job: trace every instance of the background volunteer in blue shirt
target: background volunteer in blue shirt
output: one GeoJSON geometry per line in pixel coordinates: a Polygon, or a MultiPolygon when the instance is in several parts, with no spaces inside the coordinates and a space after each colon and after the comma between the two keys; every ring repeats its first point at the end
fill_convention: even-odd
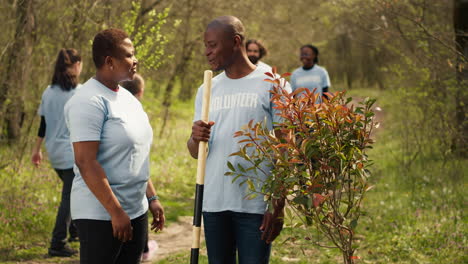
{"type": "Polygon", "coordinates": [[[96,68],[96,75],[87,81],[68,102],[65,107],[65,118],[70,131],[70,138],[73,145],[75,160],[75,175],[71,195],[71,211],[72,217],[79,231],[80,241],[80,262],[89,264],[106,263],[139,263],[146,239],[148,225],[147,210],[151,211],[153,216],[152,229],[158,230],[162,229],[165,221],[164,212],[149,177],[149,156],[153,135],[148,117],[139,101],[129,92],[118,85],[121,81],[131,80],[136,72],[137,62],[133,45],[127,34],[119,29],[108,29],[98,33],[94,38],[92,48],[93,58],[96,68]]]}
{"type": "Polygon", "coordinates": [[[63,183],[61,201],[59,206],[53,231],[50,247],[47,252],[51,256],[58,256],[69,257],[77,253],[67,245],[67,229],[70,234],[70,241],[77,240],[77,230],[71,222],[70,211],[70,193],[74,176],[73,167],[74,161],[73,152],[69,137],[69,132],[66,126],[64,118],[64,105],[72,96],[78,86],[78,79],[82,68],[81,57],[76,49],[61,49],[57,57],[51,84],[47,87],[42,96],[40,107],[38,112],[41,118],[37,139],[32,154],[32,162],[37,167],[40,165],[43,158],[41,150],[41,145],[44,140],[49,159],[52,166],[55,170],[63,183]]]}
{"type": "Polygon", "coordinates": [[[321,97],[329,90],[330,85],[330,79],[328,73],[325,68],[318,65],[319,59],[319,52],[318,48],[312,45],[308,44],[300,47],[300,60],[304,65],[294,70],[291,76],[291,85],[293,93],[297,89],[302,87],[306,88],[312,92],[316,88],[315,93],[320,95],[318,98],[317,103],[321,101],[321,97]]]}
{"type": "MultiPolygon", "coordinates": [[[[245,199],[248,192],[245,186],[238,186],[245,178],[241,176],[234,184],[231,177],[223,175],[229,170],[227,164],[228,160],[235,166],[241,164],[248,168],[247,162],[238,156],[229,156],[239,150],[238,138],[233,137],[235,132],[252,119],[256,122],[266,121],[269,129],[273,129],[273,121],[279,121],[270,99],[271,83],[265,81],[264,69],[257,67],[248,60],[244,42],[244,28],[240,20],[231,16],[222,16],[209,23],[204,34],[205,54],[211,67],[215,71],[225,70],[213,79],[210,110],[210,123],[205,123],[200,120],[202,100],[202,87],[198,91],[195,104],[195,113],[191,136],[187,143],[188,148],[192,157],[197,158],[199,141],[205,141],[209,142],[209,150],[206,166],[206,174],[204,187],[203,216],[204,227],[209,263],[214,264],[230,264],[236,262],[236,251],[241,264],[253,263],[258,264],[265,264],[269,262],[271,243],[279,234],[282,228],[284,200],[278,201],[273,209],[273,214],[266,209],[266,204],[262,196],[251,199],[245,199]]],[[[258,177],[260,182],[267,177],[262,174],[256,175],[252,172],[251,177],[258,177]]],[[[264,171],[269,171],[268,164],[262,164],[264,171]]]]}

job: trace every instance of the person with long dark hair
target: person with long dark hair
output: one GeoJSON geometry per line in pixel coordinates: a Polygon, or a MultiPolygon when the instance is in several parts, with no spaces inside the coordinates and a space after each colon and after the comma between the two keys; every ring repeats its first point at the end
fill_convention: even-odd
{"type": "Polygon", "coordinates": [[[317,47],[309,44],[303,45],[300,49],[300,60],[304,66],[298,68],[294,70],[291,76],[291,83],[292,91],[302,87],[312,91],[315,89],[315,94],[319,95],[317,103],[321,102],[322,96],[326,96],[324,93],[328,92],[330,85],[331,87],[330,79],[328,73],[325,68],[318,65],[319,59],[319,51],[317,47]]]}
{"type": "Polygon", "coordinates": [[[70,235],[69,240],[72,241],[77,240],[77,230],[71,222],[70,211],[70,195],[72,183],[74,176],[73,168],[74,160],[73,152],[69,137],[69,132],[65,123],[63,110],[66,103],[74,94],[78,84],[78,80],[82,67],[81,57],[76,49],[61,49],[56,60],[54,72],[51,84],[47,87],[42,96],[41,104],[39,108],[39,114],[41,117],[37,140],[33,149],[32,162],[36,167],[40,165],[43,158],[41,150],[41,145],[44,140],[49,159],[56,172],[63,183],[61,200],[56,219],[55,225],[53,230],[51,243],[47,253],[51,256],[58,256],[69,257],[77,253],[67,245],[67,229],[70,235]]]}
{"type": "Polygon", "coordinates": [[[80,264],[120,263],[131,264],[140,262],[148,230],[148,210],[153,214],[152,229],[157,231],[163,228],[165,220],[164,211],[149,176],[149,155],[153,136],[153,132],[148,117],[139,101],[128,91],[120,87],[119,82],[133,79],[138,64],[132,42],[127,34],[122,30],[113,28],[101,31],[94,38],[92,47],[93,59],[97,73],[85,83],[65,106],[65,119],[70,132],[70,139],[73,145],[75,160],[75,175],[71,195],[71,215],[79,231],[80,247],[80,264]]]}

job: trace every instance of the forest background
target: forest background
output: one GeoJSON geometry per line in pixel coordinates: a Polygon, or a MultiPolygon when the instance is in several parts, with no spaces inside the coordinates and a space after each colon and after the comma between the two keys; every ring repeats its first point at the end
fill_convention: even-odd
{"type": "MultiPolygon", "coordinates": [[[[94,70],[91,54],[91,40],[97,32],[108,27],[124,28],[131,35],[140,64],[139,71],[146,80],[147,87],[143,104],[150,117],[154,132],[151,176],[160,193],[168,215],[169,224],[178,222],[178,217],[192,214],[196,162],[190,158],[185,146],[191,128],[194,94],[202,81],[203,71],[208,68],[204,55],[203,34],[206,24],[215,17],[228,14],[240,17],[246,28],[246,37],[262,40],[270,53],[262,61],[279,68],[279,72],[291,72],[300,65],[298,48],[304,44],[315,44],[320,50],[320,65],[328,70],[332,83],[331,92],[345,90],[355,98],[374,97],[382,111],[382,124],[376,133],[376,144],[370,154],[375,163],[371,181],[376,187],[368,193],[364,206],[366,213],[358,225],[358,260],[363,263],[468,263],[466,203],[467,199],[467,148],[468,126],[466,116],[468,68],[468,0],[297,0],[281,1],[251,0],[234,1],[206,0],[75,1],[70,0],[0,0],[2,32],[0,36],[0,211],[0,261],[10,263],[41,260],[46,251],[60,196],[60,184],[52,168],[46,164],[35,170],[29,159],[39,122],[37,111],[42,93],[50,82],[57,53],[60,48],[75,48],[82,54],[84,64],[81,83],[92,77],[94,70]]],[[[272,263],[337,263],[340,256],[336,250],[317,247],[302,236],[300,230],[287,227],[278,240],[272,256],[272,263]]],[[[168,257],[162,263],[184,263],[189,251],[168,257]]]]}

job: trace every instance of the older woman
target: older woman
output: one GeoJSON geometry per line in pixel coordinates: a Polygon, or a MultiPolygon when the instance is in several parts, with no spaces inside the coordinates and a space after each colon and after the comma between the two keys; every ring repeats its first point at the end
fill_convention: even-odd
{"type": "Polygon", "coordinates": [[[48,253],[51,256],[55,256],[70,257],[77,252],[67,245],[67,228],[70,234],[69,241],[77,240],[77,231],[73,224],[71,224],[70,209],[70,195],[72,184],[74,177],[73,166],[74,162],[73,151],[70,143],[69,132],[65,123],[63,110],[66,103],[74,94],[78,85],[78,79],[82,68],[81,57],[76,49],[61,49],[58,54],[51,83],[43,93],[39,113],[41,117],[41,121],[35,146],[34,145],[32,156],[32,162],[36,167],[40,165],[42,161],[41,145],[44,140],[49,159],[52,166],[55,170],[63,183],[62,190],[62,196],[59,208],[57,213],[55,225],[52,234],[51,244],[48,253]]]}
{"type": "Polygon", "coordinates": [[[147,213],[148,207],[153,216],[152,229],[157,230],[162,229],[165,221],[164,212],[149,177],[149,154],[153,133],[147,116],[138,100],[129,92],[118,85],[120,81],[131,80],[136,72],[137,63],[132,42],[124,31],[117,29],[108,29],[96,34],[93,43],[93,58],[96,68],[96,75],[85,83],[65,107],[65,113],[75,156],[75,170],[76,176],[73,184],[71,196],[71,211],[72,217],[79,231],[80,245],[80,263],[139,263],[146,239],[148,225],[147,213]]]}

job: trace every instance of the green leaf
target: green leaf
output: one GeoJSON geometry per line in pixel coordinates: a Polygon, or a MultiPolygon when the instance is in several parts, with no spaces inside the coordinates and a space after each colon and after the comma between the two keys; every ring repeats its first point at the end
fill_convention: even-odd
{"type": "Polygon", "coordinates": [[[237,174],[233,179],[231,183],[234,183],[238,178],[242,176],[243,175],[237,174]]]}
{"type": "Polygon", "coordinates": [[[249,185],[249,190],[254,191],[255,191],[255,187],[252,181],[253,180],[248,179],[247,181],[248,187],[249,185]]]}
{"type": "Polygon", "coordinates": [[[358,223],[358,220],[357,219],[353,219],[350,224],[350,227],[353,231],[355,229],[358,223]]]}
{"type": "Polygon", "coordinates": [[[249,200],[251,200],[257,197],[259,195],[256,193],[251,193],[253,194],[249,194],[247,198],[249,200]]]}
{"type": "Polygon", "coordinates": [[[293,201],[294,203],[303,205],[307,206],[308,204],[308,197],[304,196],[298,196],[294,198],[293,201]]]}
{"type": "Polygon", "coordinates": [[[228,168],[232,171],[235,172],[236,171],[233,165],[229,160],[227,163],[228,168]]]}
{"type": "Polygon", "coordinates": [[[246,171],[244,167],[239,163],[237,165],[239,169],[242,173],[245,173],[246,171]]]}

